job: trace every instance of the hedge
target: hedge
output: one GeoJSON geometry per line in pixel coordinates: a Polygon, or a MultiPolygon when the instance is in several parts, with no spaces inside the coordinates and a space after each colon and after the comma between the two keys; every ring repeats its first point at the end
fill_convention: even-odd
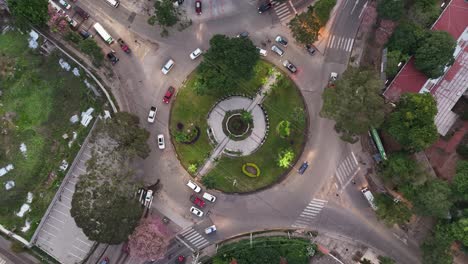
{"type": "Polygon", "coordinates": [[[260,170],[258,166],[256,164],[252,163],[246,163],[242,165],[242,171],[246,176],[251,177],[256,177],[260,176],[260,170]],[[255,168],[257,172],[257,174],[253,174],[247,171],[246,166],[247,168],[247,166],[255,168]]]}

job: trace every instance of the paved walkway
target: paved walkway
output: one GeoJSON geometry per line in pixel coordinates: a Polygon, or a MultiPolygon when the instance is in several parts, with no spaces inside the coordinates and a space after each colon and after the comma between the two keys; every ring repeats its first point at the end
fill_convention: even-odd
{"type": "Polygon", "coordinates": [[[210,157],[200,170],[198,174],[202,176],[206,174],[213,168],[215,160],[226,150],[233,152],[238,152],[240,156],[246,156],[251,154],[254,152],[263,144],[268,132],[269,126],[267,122],[267,115],[260,106],[271,87],[276,81],[276,74],[274,71],[269,77],[265,85],[261,87],[261,89],[254,99],[238,96],[234,96],[220,102],[215,106],[209,114],[208,120],[208,124],[211,129],[212,134],[217,143],[217,145],[210,157]],[[240,109],[244,109],[252,114],[253,118],[254,127],[250,136],[243,140],[238,141],[232,140],[224,134],[222,122],[225,116],[226,112],[240,109]]]}

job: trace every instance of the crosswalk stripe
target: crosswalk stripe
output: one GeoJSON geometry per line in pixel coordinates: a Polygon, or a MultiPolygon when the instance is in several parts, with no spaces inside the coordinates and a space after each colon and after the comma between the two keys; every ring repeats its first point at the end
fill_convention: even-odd
{"type": "Polygon", "coordinates": [[[189,231],[194,230],[192,229],[194,228],[190,227],[186,229],[181,232],[180,234],[183,235],[187,234],[189,231]]]}
{"type": "Polygon", "coordinates": [[[201,248],[209,244],[210,243],[206,240],[205,242],[197,246],[199,248],[201,248]]]}
{"type": "Polygon", "coordinates": [[[187,236],[184,237],[188,240],[190,240],[196,237],[201,236],[196,232],[195,232],[187,236]]]}
{"type": "Polygon", "coordinates": [[[323,208],[325,206],[321,205],[310,205],[305,208],[306,209],[318,209],[319,210],[323,208]]]}
{"type": "Polygon", "coordinates": [[[197,237],[196,239],[190,241],[191,243],[195,245],[202,240],[204,240],[204,237],[200,236],[201,237],[197,237]]]}
{"type": "Polygon", "coordinates": [[[313,201],[323,202],[321,203],[325,204],[329,201],[314,198],[313,201]]]}
{"type": "Polygon", "coordinates": [[[284,13],[289,13],[289,10],[286,6],[285,8],[279,9],[276,10],[276,13],[278,16],[284,13]]]}

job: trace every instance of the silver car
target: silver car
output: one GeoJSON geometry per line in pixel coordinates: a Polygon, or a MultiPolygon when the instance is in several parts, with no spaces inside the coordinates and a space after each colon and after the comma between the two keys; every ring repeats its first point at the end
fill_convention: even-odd
{"type": "Polygon", "coordinates": [[[282,49],[275,45],[273,45],[271,49],[273,52],[282,57],[284,55],[284,51],[282,49]]]}

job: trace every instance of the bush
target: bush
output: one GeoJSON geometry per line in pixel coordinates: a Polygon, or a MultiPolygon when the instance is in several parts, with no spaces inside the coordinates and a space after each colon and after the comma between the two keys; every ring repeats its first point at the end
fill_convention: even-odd
{"type": "Polygon", "coordinates": [[[286,149],[288,150],[284,150],[279,154],[278,161],[278,166],[282,168],[286,168],[290,167],[295,157],[294,151],[291,149],[286,149]]]}
{"type": "Polygon", "coordinates": [[[198,165],[195,163],[191,163],[188,168],[188,172],[191,174],[195,174],[196,173],[198,169],[198,165]]]}
{"type": "Polygon", "coordinates": [[[320,0],[314,5],[313,10],[314,8],[314,13],[319,20],[322,26],[326,24],[329,19],[330,15],[330,13],[335,5],[336,4],[336,0],[320,0]]]}
{"type": "Polygon", "coordinates": [[[73,43],[78,44],[80,43],[82,39],[81,38],[77,33],[71,31],[69,32],[65,35],[65,39],[73,43]]]}
{"type": "Polygon", "coordinates": [[[404,1],[402,0],[380,0],[378,3],[377,11],[378,10],[379,17],[396,21],[400,19],[404,13],[404,1]]]}
{"type": "Polygon", "coordinates": [[[148,24],[152,25],[156,25],[155,24],[157,20],[157,17],[153,15],[154,16],[152,16],[147,20],[148,24]]]}
{"type": "Polygon", "coordinates": [[[468,134],[466,134],[463,139],[459,144],[456,149],[457,153],[464,159],[468,159],[468,134]]]}
{"type": "Polygon", "coordinates": [[[252,163],[246,163],[242,165],[242,171],[246,176],[251,177],[256,177],[260,176],[260,170],[258,166],[256,164],[252,163]],[[247,168],[248,167],[250,167],[255,169],[256,171],[256,173],[254,174],[248,171],[247,168]]]}
{"type": "Polygon", "coordinates": [[[290,135],[291,131],[290,126],[290,122],[285,120],[282,120],[278,125],[276,130],[280,137],[285,138],[286,138],[290,135]]]}
{"type": "Polygon", "coordinates": [[[203,185],[208,189],[212,189],[214,188],[216,184],[215,179],[215,177],[211,176],[203,176],[201,182],[202,180],[203,185]]]}
{"type": "Polygon", "coordinates": [[[101,49],[93,39],[89,38],[85,40],[81,42],[80,42],[79,46],[80,50],[88,55],[92,58],[93,62],[96,66],[100,66],[102,63],[104,59],[104,55],[101,49]]]}

